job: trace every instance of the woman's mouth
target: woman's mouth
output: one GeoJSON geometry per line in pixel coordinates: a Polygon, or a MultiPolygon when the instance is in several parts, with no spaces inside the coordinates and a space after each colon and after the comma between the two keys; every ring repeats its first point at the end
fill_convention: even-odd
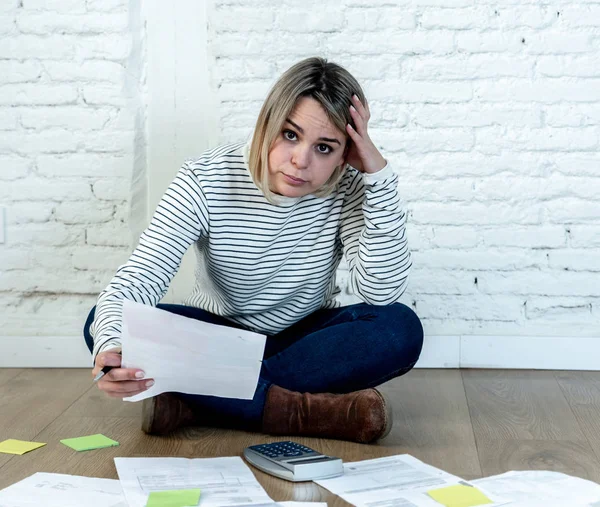
{"type": "Polygon", "coordinates": [[[295,185],[301,185],[305,183],[306,183],[306,181],[283,173],[284,178],[288,184],[295,185]]]}

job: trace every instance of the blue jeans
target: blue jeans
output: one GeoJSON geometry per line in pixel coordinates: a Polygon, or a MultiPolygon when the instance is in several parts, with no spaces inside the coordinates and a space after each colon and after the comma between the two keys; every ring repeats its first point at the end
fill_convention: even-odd
{"type": "MultiPolygon", "coordinates": [[[[267,338],[263,361],[256,391],[253,400],[244,400],[198,395],[181,395],[187,402],[197,407],[209,425],[239,427],[254,430],[260,430],[267,391],[274,384],[292,391],[318,393],[322,392],[345,393],[377,386],[410,370],[420,356],[423,340],[423,330],[420,320],[410,308],[399,303],[386,306],[357,304],[339,308],[319,310],[277,334],[267,338]]],[[[224,318],[197,308],[180,305],[160,304],[156,307],[170,312],[211,323],[233,327],[243,327],[224,318]]],[[[95,307],[90,313],[84,328],[84,337],[91,352],[94,344],[88,329],[94,319],[95,307]]]]}

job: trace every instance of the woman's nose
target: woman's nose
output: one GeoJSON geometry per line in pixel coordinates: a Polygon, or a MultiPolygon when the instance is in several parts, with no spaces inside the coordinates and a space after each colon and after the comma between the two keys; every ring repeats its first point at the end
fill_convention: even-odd
{"type": "Polygon", "coordinates": [[[293,152],[292,157],[292,163],[297,167],[301,169],[308,167],[310,160],[310,152],[308,148],[301,146],[297,146],[293,152]]]}

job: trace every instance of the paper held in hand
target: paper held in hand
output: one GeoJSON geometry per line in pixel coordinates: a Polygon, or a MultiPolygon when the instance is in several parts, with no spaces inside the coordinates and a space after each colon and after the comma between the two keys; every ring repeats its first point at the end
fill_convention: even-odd
{"type": "Polygon", "coordinates": [[[139,368],[145,372],[145,377],[155,379],[155,384],[143,393],[123,399],[127,401],[137,401],[166,392],[174,392],[243,399],[252,399],[256,389],[267,336],[240,329],[207,323],[178,315],[150,306],[125,300],[123,307],[122,342],[122,367],[127,368],[139,368]]]}

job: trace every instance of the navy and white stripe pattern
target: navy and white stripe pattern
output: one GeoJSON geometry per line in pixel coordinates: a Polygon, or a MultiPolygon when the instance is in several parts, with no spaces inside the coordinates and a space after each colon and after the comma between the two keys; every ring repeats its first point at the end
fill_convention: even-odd
{"type": "Polygon", "coordinates": [[[91,333],[94,338],[94,357],[100,351],[120,346],[122,302],[124,298],[155,306],[165,294],[186,250],[194,243],[198,261],[196,287],[184,303],[225,317],[259,333],[273,335],[318,309],[340,306],[335,298],[340,291],[335,282],[335,272],[344,253],[349,266],[352,290],[365,302],[376,305],[390,304],[398,300],[405,290],[411,262],[405,231],[406,216],[397,189],[397,177],[389,166],[374,175],[362,174],[354,169],[347,170],[336,192],[327,197],[282,198],[277,204],[270,204],[253,182],[247,166],[248,145],[234,143],[206,152],[198,159],[184,164],[162,198],[149,225],[127,263],[121,266],[107,288],[100,294],[91,333]]]}

